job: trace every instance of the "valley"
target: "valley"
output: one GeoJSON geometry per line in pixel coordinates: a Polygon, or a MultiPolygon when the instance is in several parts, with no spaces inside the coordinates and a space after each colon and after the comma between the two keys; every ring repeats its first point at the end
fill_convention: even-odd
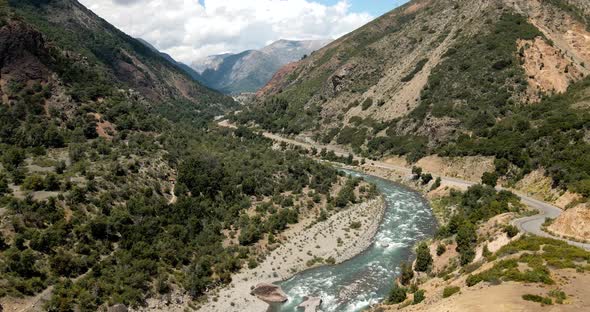
{"type": "Polygon", "coordinates": [[[166,11],[152,21],[121,22],[133,37],[107,22],[121,19],[112,8],[154,7],[152,0],[143,4],[101,0],[91,6],[104,14],[100,16],[75,0],[0,0],[0,311],[105,311],[304,312],[467,311],[584,311],[590,307],[590,37],[590,7],[585,0],[412,0],[354,30],[349,26],[369,19],[366,13],[351,11],[356,2],[327,5],[312,0],[280,2],[308,18],[289,25],[276,16],[261,23],[258,15],[273,11],[274,0],[261,10],[209,2],[195,2],[191,12],[210,21],[208,26],[186,12],[166,11]],[[187,66],[173,58],[180,55],[185,61],[206,51],[224,51],[234,40],[237,46],[268,45],[258,50],[214,55],[187,66]],[[278,34],[335,40],[279,40],[278,34]],[[254,32],[261,38],[245,38],[254,32]]]}

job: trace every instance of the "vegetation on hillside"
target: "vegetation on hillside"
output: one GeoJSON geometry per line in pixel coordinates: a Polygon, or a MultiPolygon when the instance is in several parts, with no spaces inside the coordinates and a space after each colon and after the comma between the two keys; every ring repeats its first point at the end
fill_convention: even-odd
{"type": "Polygon", "coordinates": [[[529,283],[536,283],[552,285],[556,283],[554,278],[550,271],[550,268],[559,269],[575,269],[580,272],[587,272],[590,259],[590,253],[582,249],[572,246],[565,242],[557,240],[533,236],[526,236],[503,247],[493,255],[499,259],[492,268],[477,274],[470,275],[466,280],[467,286],[471,287],[483,281],[487,282],[496,283],[502,281],[517,281],[529,283]],[[501,259],[507,256],[516,254],[521,253],[517,258],[509,259],[501,259]],[[527,269],[522,270],[522,264],[526,264],[527,269]]]}
{"type": "MultiPolygon", "coordinates": [[[[0,5],[1,18],[19,27],[37,42],[40,54],[25,54],[13,49],[11,53],[26,55],[29,61],[46,67],[50,73],[33,77],[14,69],[1,90],[4,103],[0,104],[0,267],[0,297],[34,295],[53,285],[51,300],[43,307],[49,311],[97,311],[99,307],[119,303],[134,306],[144,305],[146,297],[169,293],[173,289],[183,289],[197,298],[207,290],[230,282],[232,273],[246,266],[252,267],[264,257],[254,246],[261,238],[270,241],[290,224],[297,222],[301,213],[334,211],[374,192],[373,188],[356,188],[360,181],[347,179],[334,169],[311,160],[292,150],[274,150],[270,141],[246,129],[216,129],[212,117],[235,104],[231,100],[195,84],[193,91],[202,90],[197,101],[170,94],[165,103],[130,89],[130,85],[116,78],[116,65],[123,50],[131,51],[158,72],[163,67],[175,75],[180,72],[101,20],[89,20],[111,31],[96,30],[83,40],[79,36],[82,30],[49,21],[46,15],[47,1],[11,1],[12,8],[0,5]],[[77,53],[87,58],[83,60],[70,56],[77,53]],[[335,191],[340,183],[345,185],[339,193],[335,191]]],[[[68,1],[63,0],[50,3],[68,12],[68,1]]],[[[14,30],[5,24],[0,25],[0,32],[14,30]]],[[[12,40],[21,40],[25,36],[12,36],[12,40]]]]}
{"type": "Polygon", "coordinates": [[[589,157],[590,145],[586,138],[590,121],[590,113],[580,108],[575,108],[575,104],[588,100],[588,91],[590,87],[590,80],[588,78],[570,88],[567,93],[546,98],[539,104],[522,107],[514,111],[512,115],[505,118],[491,127],[478,132],[476,136],[463,136],[440,150],[440,154],[450,156],[473,155],[496,156],[496,174],[507,177],[514,182],[520,180],[523,176],[532,170],[540,167],[545,168],[548,175],[552,177],[555,186],[574,191],[588,197],[590,196],[590,161],[589,157]]]}
{"type": "Polygon", "coordinates": [[[452,190],[449,196],[441,199],[439,205],[454,209],[445,213],[450,215],[447,223],[438,230],[437,237],[441,239],[454,236],[457,243],[456,249],[460,256],[460,265],[466,265],[472,262],[475,257],[475,247],[478,241],[476,227],[480,222],[485,221],[497,215],[508,212],[518,212],[522,207],[520,200],[517,196],[510,192],[506,191],[497,191],[491,186],[476,185],[471,187],[465,192],[460,192],[452,190]]]}
{"type": "MultiPolygon", "coordinates": [[[[383,157],[389,154],[405,156],[412,163],[429,154],[445,156],[465,156],[482,155],[496,157],[496,172],[487,174],[486,184],[493,183],[494,175],[513,184],[535,169],[542,168],[554,181],[553,186],[590,197],[590,161],[586,158],[590,150],[588,139],[589,114],[584,109],[590,86],[590,77],[574,85],[563,95],[541,96],[541,104],[527,105],[527,78],[521,65],[523,52],[518,50],[518,41],[545,38],[540,31],[527,21],[526,17],[505,8],[501,10],[492,9],[482,12],[482,28],[474,32],[461,31],[455,35],[454,44],[446,51],[441,62],[434,67],[422,92],[418,106],[409,115],[386,122],[376,122],[369,118],[351,117],[347,124],[339,118],[331,121],[330,128],[315,136],[318,141],[346,145],[365,157],[383,157]],[[433,119],[449,122],[448,133],[438,138],[437,125],[424,125],[433,119]]],[[[321,130],[319,115],[324,96],[322,84],[327,78],[320,75],[334,69],[321,67],[337,54],[342,62],[363,49],[360,45],[352,47],[350,42],[369,42],[375,42],[370,35],[370,25],[346,37],[343,43],[325,51],[323,57],[317,60],[315,69],[309,73],[299,73],[300,69],[292,75],[308,75],[312,78],[289,85],[286,92],[276,94],[281,100],[273,99],[249,109],[236,119],[242,123],[254,121],[264,128],[276,132],[289,134],[309,130],[321,130]],[[315,87],[304,93],[302,85],[312,82],[315,87]],[[282,106],[278,109],[272,102],[280,102],[282,106]]],[[[582,22],[587,23],[587,16],[573,6],[557,1],[545,0],[559,9],[569,13],[582,22]]],[[[411,76],[421,71],[428,59],[422,58],[403,80],[411,80],[411,76]]],[[[343,108],[344,112],[361,105],[362,98],[343,108]]],[[[412,17],[408,16],[408,21],[398,21],[399,27],[411,26],[412,17]]],[[[393,13],[383,18],[397,25],[393,20],[401,17],[393,13]]],[[[378,31],[377,39],[384,34],[378,31]]],[[[372,62],[369,57],[362,62],[372,62]]],[[[361,108],[367,109],[371,104],[361,108]]]]}

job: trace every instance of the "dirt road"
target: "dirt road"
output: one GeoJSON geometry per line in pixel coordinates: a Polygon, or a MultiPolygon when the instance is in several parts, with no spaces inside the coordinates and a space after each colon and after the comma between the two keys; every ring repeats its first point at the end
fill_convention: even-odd
{"type": "MultiPolygon", "coordinates": [[[[590,250],[590,244],[577,242],[554,236],[542,230],[542,226],[546,218],[555,219],[562,213],[562,210],[548,203],[534,199],[523,194],[510,190],[518,196],[519,196],[522,202],[530,207],[539,211],[539,214],[515,220],[512,222],[520,231],[540,236],[547,237],[564,241],[571,245],[590,250]]],[[[263,136],[278,142],[283,142],[308,149],[314,148],[318,150],[326,149],[328,151],[332,151],[338,156],[347,156],[351,153],[337,147],[331,146],[327,146],[316,143],[303,142],[267,132],[263,132],[263,136]]],[[[389,164],[379,161],[368,160],[367,164],[375,167],[398,172],[404,174],[411,174],[411,168],[389,164]]],[[[448,184],[464,188],[477,184],[476,182],[442,176],[432,175],[436,178],[439,177],[448,184]]],[[[219,123],[220,126],[234,128],[234,126],[225,120],[219,123]]],[[[354,159],[360,161],[362,158],[352,154],[354,159]]],[[[498,191],[503,188],[497,187],[498,191]]]]}

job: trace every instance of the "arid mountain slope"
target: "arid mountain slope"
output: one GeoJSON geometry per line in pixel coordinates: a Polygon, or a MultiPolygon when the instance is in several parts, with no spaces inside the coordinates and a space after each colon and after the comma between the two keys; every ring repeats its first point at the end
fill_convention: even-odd
{"type": "Polygon", "coordinates": [[[346,146],[368,157],[380,158],[390,155],[403,155],[412,163],[427,155],[436,154],[443,156],[492,156],[496,158],[496,173],[510,184],[518,181],[534,169],[543,168],[553,180],[553,187],[586,193],[586,181],[590,181],[590,169],[579,158],[588,154],[588,106],[590,63],[590,35],[588,3],[584,1],[530,0],[474,0],[414,0],[334,42],[306,59],[284,68],[259,93],[259,102],[235,118],[239,122],[256,124],[275,133],[302,134],[318,141],[346,146]]]}
{"type": "MultiPolygon", "coordinates": [[[[588,70],[580,64],[590,62],[588,54],[588,43],[583,40],[588,34],[580,22],[571,16],[570,12],[553,5],[554,1],[545,0],[509,1],[436,1],[420,0],[411,2],[331,44],[311,57],[301,62],[280,80],[273,80],[261,95],[266,98],[282,93],[287,97],[297,96],[291,105],[301,105],[305,110],[315,106],[321,106],[322,127],[328,127],[340,123],[347,124],[352,117],[370,117],[377,120],[388,121],[406,116],[416,108],[421,101],[421,94],[428,81],[431,71],[452,54],[464,44],[475,44],[487,34],[489,29],[494,26],[502,14],[522,14],[550,40],[555,47],[543,52],[548,56],[556,54],[555,61],[564,63],[557,76],[564,76],[561,86],[555,86],[556,91],[562,91],[573,81],[579,80],[582,73],[587,74],[588,70]],[[360,104],[367,99],[371,99],[374,105],[363,110],[360,104]],[[571,72],[564,74],[566,65],[571,72]]],[[[452,121],[443,119],[437,122],[457,127],[452,121]]],[[[511,92],[510,96],[516,99],[522,96],[521,92],[511,92]]],[[[583,1],[573,2],[582,8],[587,6],[583,1]]],[[[546,92],[550,94],[554,86],[548,86],[546,92]]],[[[527,47],[533,42],[526,42],[527,47]]]]}
{"type": "Polygon", "coordinates": [[[1,41],[8,53],[3,54],[3,80],[7,82],[11,76],[20,75],[19,82],[26,83],[27,79],[39,79],[46,83],[62,84],[73,87],[75,94],[71,94],[75,100],[93,100],[106,89],[121,88],[133,89],[149,100],[164,102],[183,101],[206,105],[219,104],[220,107],[231,103],[231,100],[198,84],[185,73],[140,42],[121,32],[75,1],[65,0],[41,1],[19,1],[13,0],[8,3],[20,17],[7,22],[9,26],[1,29],[5,40],[1,41]],[[27,64],[36,64],[29,70],[24,72],[20,69],[27,64]],[[76,71],[66,68],[69,63],[75,63],[76,71]],[[28,49],[31,45],[36,49],[28,49]]]}

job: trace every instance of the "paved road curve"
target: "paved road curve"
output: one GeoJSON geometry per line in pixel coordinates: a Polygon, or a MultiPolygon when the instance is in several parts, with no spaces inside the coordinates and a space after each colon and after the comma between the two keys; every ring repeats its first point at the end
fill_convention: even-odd
{"type": "MultiPolygon", "coordinates": [[[[554,236],[542,230],[542,226],[547,217],[553,219],[558,217],[562,212],[562,210],[548,203],[541,201],[535,199],[511,190],[515,194],[520,197],[521,201],[527,205],[539,211],[539,214],[533,216],[517,219],[512,222],[519,230],[523,232],[564,241],[571,245],[590,250],[590,244],[577,242],[554,236]]],[[[308,149],[315,148],[319,150],[324,149],[332,151],[338,156],[347,156],[351,153],[333,146],[326,146],[315,143],[309,143],[287,138],[268,132],[263,132],[264,136],[275,141],[283,142],[308,149]]],[[[411,168],[394,165],[378,161],[368,161],[372,166],[395,171],[405,174],[411,174],[411,168]]],[[[441,179],[448,184],[460,187],[468,187],[477,183],[456,178],[440,176],[441,179]]],[[[223,121],[218,124],[225,127],[235,127],[226,121],[223,121]]],[[[354,159],[360,161],[361,157],[353,155],[354,159]]]]}

